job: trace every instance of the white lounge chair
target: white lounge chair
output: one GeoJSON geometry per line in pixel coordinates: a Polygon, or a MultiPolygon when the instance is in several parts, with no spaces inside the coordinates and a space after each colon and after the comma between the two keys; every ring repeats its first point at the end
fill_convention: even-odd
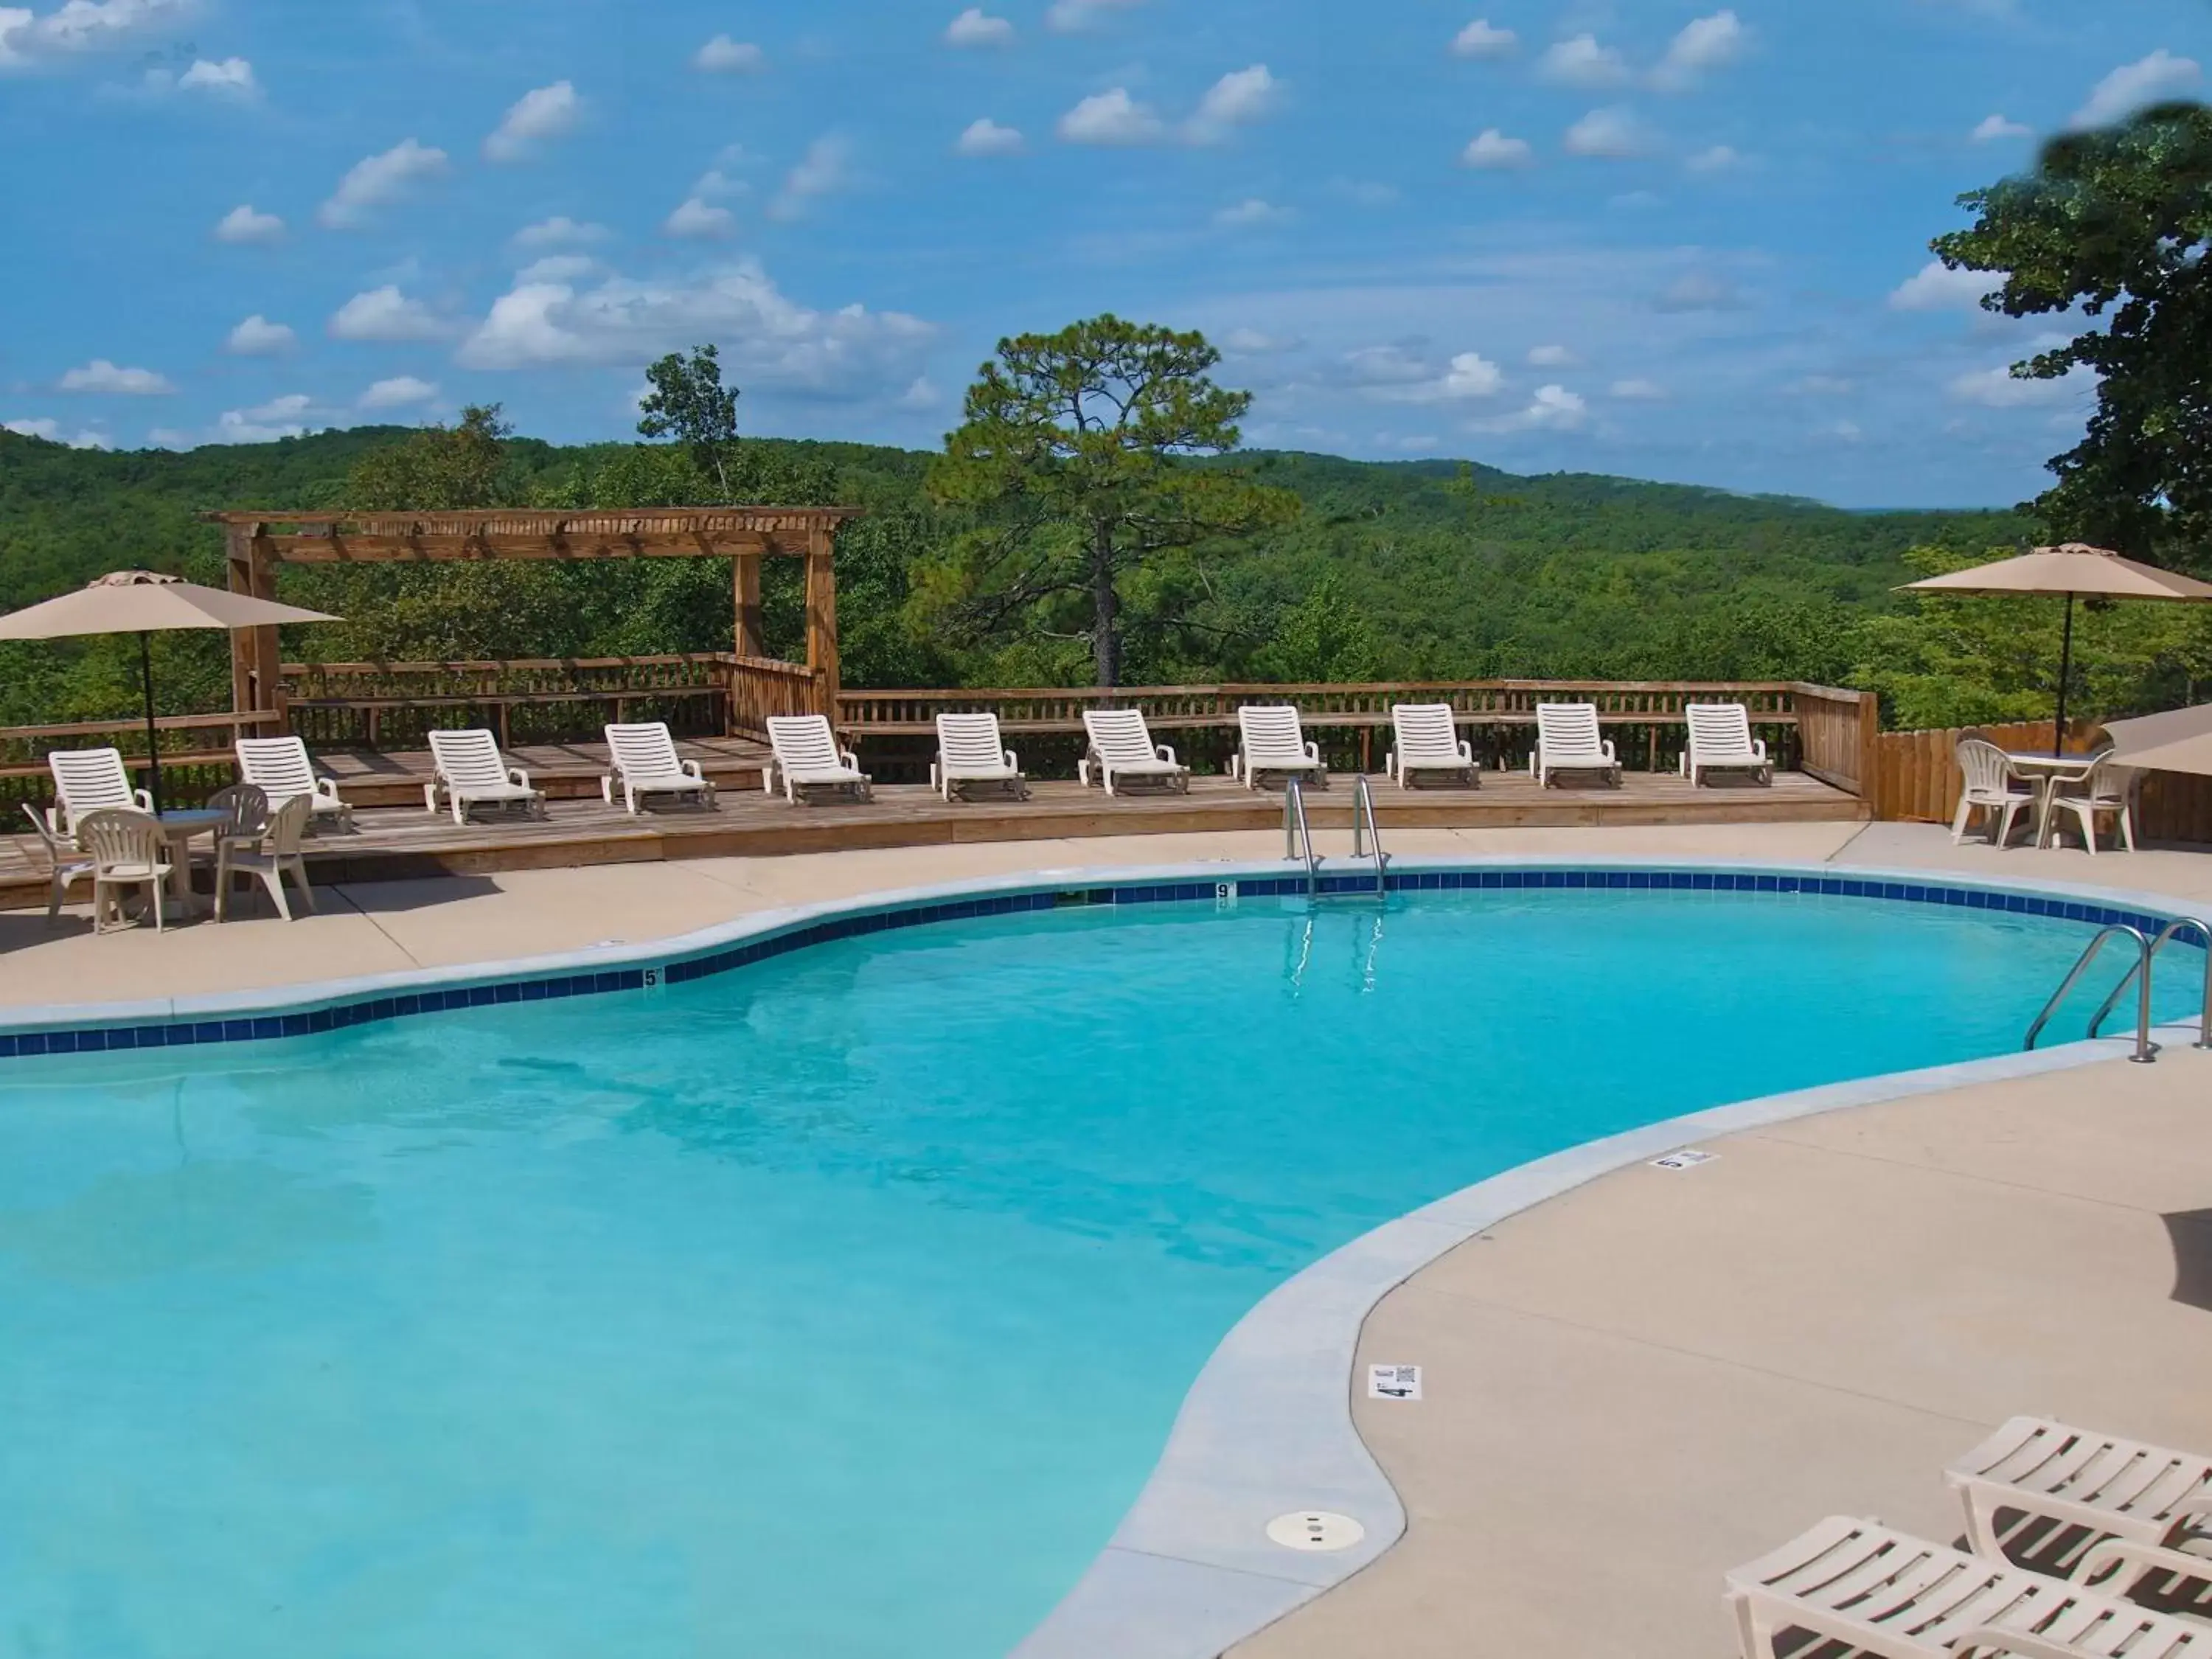
{"type": "Polygon", "coordinates": [[[239,739],[234,746],[242,781],[258,787],[265,794],[272,813],[295,797],[308,799],[311,823],[327,817],[349,827],[353,808],[340,799],[336,781],[314,771],[303,740],[295,735],[275,738],[239,739]]]}
{"type": "Polygon", "coordinates": [[[2095,1583],[2110,1593],[2126,1594],[2147,1573],[2171,1574],[2212,1585],[2212,1458],[2081,1430],[2046,1419],[2020,1415],[1945,1469],[1945,1480],[1965,1507],[1966,1535],[1977,1553],[2001,1559],[2008,1545],[2022,1548],[2025,1565],[2048,1560],[2078,1583],[2095,1583]],[[2008,1511],[2011,1525],[2000,1526],[1999,1515],[2008,1511]]]}
{"type": "Polygon", "coordinates": [[[78,821],[90,811],[114,808],[152,812],[153,804],[149,792],[132,786],[119,750],[111,748],[56,750],[47,755],[48,766],[55,781],[60,823],[49,817],[49,826],[70,837],[75,836],[78,821]]]}
{"type": "Polygon", "coordinates": [[[813,792],[841,792],[863,801],[872,799],[872,779],[860,769],[857,756],[838,746],[828,717],[819,714],[768,717],[766,723],[772,749],[771,762],[763,769],[763,792],[774,794],[780,776],[783,793],[793,805],[811,799],[813,792]]]}
{"type": "Polygon", "coordinates": [[[2031,812],[2039,801],[2036,790],[2019,783],[2003,751],[1983,738],[1961,738],[1954,750],[1963,775],[1963,787],[1951,832],[1954,845],[1962,843],[1975,811],[1990,814],[1994,824],[1993,842],[2000,848],[2008,843],[2014,819],[2022,812],[2031,812]]]}
{"type": "Polygon", "coordinates": [[[434,778],[423,785],[427,811],[435,815],[441,787],[447,795],[454,823],[465,825],[468,809],[475,804],[519,805],[538,817],[545,815],[544,792],[532,787],[528,771],[507,765],[499,748],[496,734],[487,728],[453,731],[434,730],[428,734],[434,764],[434,778]]]}
{"type": "Polygon", "coordinates": [[[641,799],[652,795],[690,796],[710,810],[715,805],[715,789],[696,761],[679,761],[667,725],[657,722],[605,725],[604,732],[609,747],[611,769],[602,779],[603,797],[611,805],[619,779],[627,811],[635,816],[641,799]]]}
{"type": "Polygon", "coordinates": [[[1751,772],[1760,784],[1771,787],[1773,770],[1765,742],[1753,738],[1747,708],[1739,703],[1686,705],[1684,709],[1688,740],[1680,763],[1680,773],[1696,787],[1703,784],[1712,771],[1751,772]]]}
{"type": "Polygon", "coordinates": [[[150,813],[127,808],[101,808],[84,814],[76,826],[78,841],[93,861],[94,933],[105,933],[125,925],[121,891],[141,888],[157,933],[164,931],[163,890],[173,871],[161,824],[150,813]]]}
{"type": "Polygon", "coordinates": [[[1615,787],[1621,782],[1621,769],[1613,744],[1602,737],[1596,707],[1588,703],[1540,703],[1537,708],[1538,741],[1529,765],[1540,787],[1549,787],[1554,776],[1562,772],[1596,772],[1604,774],[1615,787]]]}
{"type": "Polygon", "coordinates": [[[50,924],[57,919],[70,884],[94,875],[96,862],[62,842],[48,817],[27,802],[22,807],[46,854],[50,866],[50,899],[47,916],[50,924]]]}
{"type": "Polygon", "coordinates": [[[1241,738],[1239,753],[1232,757],[1231,776],[1243,781],[1248,789],[1258,790],[1262,773],[1298,778],[1326,789],[1328,775],[1316,744],[1304,739],[1299,710],[1290,705],[1246,705],[1237,709],[1241,738]]]}
{"type": "Polygon", "coordinates": [[[288,922],[293,919],[284,887],[284,878],[289,874],[298,889],[301,903],[310,915],[314,911],[314,901],[300,844],[311,810],[308,798],[295,795],[270,814],[260,835],[235,834],[219,838],[216,850],[215,914],[217,922],[228,921],[231,888],[237,874],[258,878],[265,886],[280,916],[288,922]]]}
{"type": "Polygon", "coordinates": [[[1173,747],[1153,744],[1141,709],[1085,710],[1083,716],[1089,750],[1079,765],[1079,776],[1085,787],[1098,781],[1109,796],[1117,794],[1117,781],[1156,783],[1188,793],[1190,770],[1179,763],[1173,747]]]}
{"type": "Polygon", "coordinates": [[[1455,775],[1464,787],[1478,787],[1480,768],[1473,754],[1471,741],[1458,737],[1454,709],[1448,704],[1397,705],[1391,708],[1395,746],[1386,757],[1386,775],[1409,790],[1416,773],[1442,773],[1455,775]]]}
{"type": "Polygon", "coordinates": [[[1978,1659],[2003,1654],[2031,1659],[2199,1659],[2212,1653],[2212,1628],[1892,1530],[1875,1521],[1832,1516],[1766,1557],[1727,1574],[1727,1599],[1736,1620],[1743,1659],[1782,1659],[1777,1638],[1790,1631],[1805,1631],[1870,1659],[1978,1659]]]}
{"type": "Polygon", "coordinates": [[[939,714],[936,720],[939,753],[932,768],[931,783],[948,802],[958,792],[975,783],[999,786],[1018,799],[1028,799],[1030,792],[1013,751],[1003,748],[998,719],[994,713],[939,714]]]}

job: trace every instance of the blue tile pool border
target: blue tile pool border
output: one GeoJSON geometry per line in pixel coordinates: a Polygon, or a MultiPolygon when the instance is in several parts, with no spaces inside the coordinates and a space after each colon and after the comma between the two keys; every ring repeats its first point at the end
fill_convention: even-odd
{"type": "MultiPolygon", "coordinates": [[[[1011,888],[886,902],[879,896],[821,908],[804,921],[771,915],[726,926],[710,945],[664,940],[580,969],[563,957],[557,970],[532,973],[524,963],[470,969],[467,980],[401,988],[398,981],[375,981],[374,989],[349,995],[343,987],[289,988],[203,1002],[258,1005],[201,1012],[187,1000],[143,1006],[146,1018],[111,1017],[124,1011],[49,1009],[13,1020],[0,1013],[0,1060],[286,1039],[371,1024],[482,1006],[647,990],[720,975],[796,951],[882,932],[955,921],[1073,908],[1218,902],[1227,890],[1237,898],[1304,898],[1309,878],[1279,866],[1224,866],[1175,871],[1174,875],[1084,872],[1080,884],[1024,877],[1011,888]]],[[[1950,906],[2057,920],[2088,926],[2125,925],[2154,933],[2178,918],[2141,896],[1906,878],[1890,872],[1854,876],[1778,867],[1522,864],[1393,868],[1386,881],[1391,895],[1455,891],[1607,890],[1765,894],[1950,906]]],[[[1331,897],[1372,892],[1372,873],[1322,875],[1318,891],[1331,897]]]]}

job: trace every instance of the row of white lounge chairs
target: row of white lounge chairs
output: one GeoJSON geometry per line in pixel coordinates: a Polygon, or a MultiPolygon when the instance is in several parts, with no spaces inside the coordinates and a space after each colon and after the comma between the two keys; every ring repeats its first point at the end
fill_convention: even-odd
{"type": "Polygon", "coordinates": [[[2014,1419],[1943,1473],[1964,1509],[1966,1553],[1921,1540],[1869,1520],[1833,1516],[1765,1557],[1727,1574],[1727,1595],[1745,1659],[1782,1659],[1784,1654],[1846,1652],[1881,1659],[1974,1659],[2002,1654],[2028,1659],[2196,1659],[2212,1655],[2212,1626],[2199,1621],[2212,1595],[2212,1460],[2028,1416],[2014,1419]],[[2194,1617],[2142,1606],[2131,1598],[2146,1592],[2194,1617]]]}

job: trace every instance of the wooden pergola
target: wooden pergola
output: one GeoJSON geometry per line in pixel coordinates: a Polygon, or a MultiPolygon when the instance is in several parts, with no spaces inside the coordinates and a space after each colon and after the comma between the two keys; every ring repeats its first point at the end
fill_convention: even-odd
{"type": "MultiPolygon", "coordinates": [[[[724,506],[570,512],[501,509],[418,513],[221,511],[200,515],[224,528],[228,584],[232,591],[273,599],[280,565],[719,557],[733,560],[734,649],[738,659],[764,659],[760,563],[766,556],[799,557],[805,560],[806,666],[815,677],[823,713],[836,719],[840,677],[834,553],[838,533],[861,509],[842,507],[724,506]]],[[[276,629],[243,629],[233,635],[234,713],[263,713],[278,708],[282,670],[276,629]]]]}

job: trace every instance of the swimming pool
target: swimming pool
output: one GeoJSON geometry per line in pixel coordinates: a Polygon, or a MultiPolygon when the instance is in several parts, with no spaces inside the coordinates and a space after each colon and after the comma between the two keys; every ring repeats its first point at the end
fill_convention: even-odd
{"type": "MultiPolygon", "coordinates": [[[[1382,1220],[1544,1152],[1726,1100],[2008,1051],[2087,936],[2081,921],[1855,894],[1560,886],[1403,894],[1384,912],[1238,892],[1232,902],[1073,904],[858,933],[720,974],[618,994],[459,1008],[272,1041],[22,1059],[0,1067],[0,1655],[237,1656],[807,1655],[965,1659],[1010,1648],[1077,1577],[1142,1485],[1184,1390],[1225,1329],[1287,1275],[1382,1220]]],[[[2197,956],[2160,984],[2166,1012],[2186,1012],[2197,956]]]]}

